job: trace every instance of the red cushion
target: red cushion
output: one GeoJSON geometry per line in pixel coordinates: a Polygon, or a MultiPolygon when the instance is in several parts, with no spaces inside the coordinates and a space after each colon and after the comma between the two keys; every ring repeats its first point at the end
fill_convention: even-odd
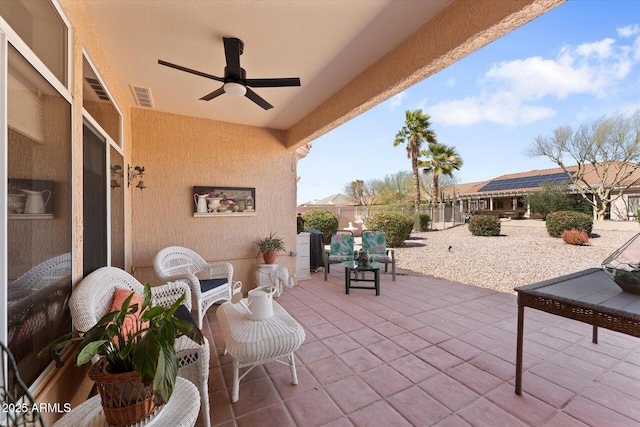
{"type": "MultiPolygon", "coordinates": [[[[125,319],[123,325],[123,333],[126,341],[128,338],[129,333],[134,333],[136,330],[136,325],[135,316],[139,316],[143,301],[141,296],[132,291],[119,288],[116,288],[113,297],[110,312],[121,308],[125,300],[133,293],[133,296],[130,302],[130,307],[135,304],[138,304],[138,311],[134,314],[128,315],[125,319]]],[[[147,329],[148,325],[148,320],[147,322],[143,322],[142,327],[147,329]]],[[[115,344],[118,345],[117,336],[114,339],[115,344]]]]}

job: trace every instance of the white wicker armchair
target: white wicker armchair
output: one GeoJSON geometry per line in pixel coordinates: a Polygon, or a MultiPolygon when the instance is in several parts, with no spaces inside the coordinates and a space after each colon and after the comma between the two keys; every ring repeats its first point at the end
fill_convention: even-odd
{"type": "Polygon", "coordinates": [[[9,284],[11,289],[40,289],[53,283],[64,277],[71,275],[71,253],[64,253],[43,262],[35,266],[9,284]]]}
{"type": "Polygon", "coordinates": [[[217,302],[229,301],[235,293],[240,292],[241,282],[232,282],[233,268],[229,262],[207,263],[201,256],[191,249],[177,246],[172,246],[159,250],[154,259],[154,270],[162,281],[186,280],[190,283],[193,305],[197,314],[198,325],[202,330],[202,322],[207,310],[217,302]],[[197,274],[206,272],[207,277],[200,279],[197,274]]]}
{"type": "MultiPolygon", "coordinates": [[[[114,267],[103,267],[87,275],[71,294],[69,305],[75,328],[80,331],[88,331],[108,311],[116,288],[131,290],[142,296],[145,288],[139,281],[125,271],[114,267]]],[[[206,338],[201,346],[186,336],[182,336],[176,340],[175,347],[179,364],[178,375],[191,381],[198,388],[201,398],[201,413],[205,427],[210,427],[208,384],[210,351],[206,338]]],[[[171,306],[183,293],[187,293],[185,303],[187,309],[191,309],[190,287],[184,282],[175,282],[151,288],[154,305],[171,306]]]]}

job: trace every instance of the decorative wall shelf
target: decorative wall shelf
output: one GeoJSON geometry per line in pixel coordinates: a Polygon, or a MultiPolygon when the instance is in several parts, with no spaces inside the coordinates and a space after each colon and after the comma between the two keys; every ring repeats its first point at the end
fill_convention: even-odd
{"type": "Polygon", "coordinates": [[[244,217],[251,217],[256,216],[256,212],[254,211],[252,212],[227,212],[205,213],[193,213],[193,217],[199,218],[204,217],[244,217]]]}
{"type": "Polygon", "coordinates": [[[193,186],[193,217],[204,217],[255,216],[256,212],[256,199],[255,188],[243,187],[202,186],[193,186]]]}
{"type": "Polygon", "coordinates": [[[54,218],[54,214],[8,214],[8,219],[30,220],[51,220],[54,218]]]}

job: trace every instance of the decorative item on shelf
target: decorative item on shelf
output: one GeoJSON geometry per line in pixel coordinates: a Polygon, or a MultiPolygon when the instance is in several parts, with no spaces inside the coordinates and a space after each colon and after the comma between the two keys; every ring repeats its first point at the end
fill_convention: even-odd
{"type": "Polygon", "coordinates": [[[269,236],[256,241],[256,244],[263,255],[264,262],[267,264],[272,264],[276,262],[278,252],[284,252],[285,250],[284,242],[282,238],[276,236],[276,232],[271,232],[269,236]]]}
{"type": "Polygon", "coordinates": [[[214,197],[209,197],[207,198],[208,202],[208,211],[211,212],[217,212],[222,200],[221,198],[213,196],[214,197]]]}
{"type": "Polygon", "coordinates": [[[54,181],[50,180],[38,180],[22,178],[8,178],[7,197],[7,212],[13,219],[52,219],[54,212],[54,181]]]}
{"type": "Polygon", "coordinates": [[[138,184],[134,187],[142,189],[146,188],[145,184],[142,178],[145,172],[145,166],[136,166],[132,169],[130,165],[128,165],[128,186],[131,186],[133,180],[137,178],[139,179],[138,184]]]}
{"type": "Polygon", "coordinates": [[[24,213],[25,206],[25,202],[26,194],[7,194],[7,205],[9,214],[20,214],[24,213]]]}
{"type": "Polygon", "coordinates": [[[124,174],[121,166],[116,164],[116,165],[111,166],[110,170],[111,178],[110,182],[110,186],[112,189],[116,188],[120,188],[121,186],[116,177],[124,178],[124,174]]]}
{"type": "Polygon", "coordinates": [[[196,194],[198,193],[194,194],[194,201],[196,208],[196,212],[199,213],[206,213],[208,212],[207,207],[207,200],[208,194],[196,194]]]}
{"type": "Polygon", "coordinates": [[[602,262],[602,268],[616,283],[623,291],[636,294],[640,294],[640,233],[638,233],[602,262]]]}
{"type": "MultiPolygon", "coordinates": [[[[76,350],[76,364],[79,366],[91,361],[95,355],[101,356],[100,361],[92,367],[89,375],[95,381],[101,399],[105,417],[109,424],[119,426],[133,424],[147,417],[153,410],[155,406],[166,403],[172,394],[178,371],[178,359],[174,348],[176,336],[185,335],[201,345],[204,341],[203,336],[195,324],[175,317],[175,312],[185,299],[184,293],[171,307],[152,306],[152,295],[150,285],[146,283],[143,298],[133,292],[127,296],[118,308],[115,302],[112,311],[104,315],[92,328],[85,332],[73,331],[58,338],[39,353],[39,357],[49,352],[57,362],[62,363],[57,352],[70,343],[80,342],[76,350]]],[[[130,291],[122,289],[123,297],[130,291]]]]}
{"type": "Polygon", "coordinates": [[[193,186],[193,190],[195,206],[193,212],[195,217],[204,217],[255,216],[255,188],[242,187],[193,186]],[[200,202],[199,198],[207,199],[200,202]]]}
{"type": "Polygon", "coordinates": [[[254,199],[253,199],[250,194],[246,199],[246,210],[249,211],[254,211],[254,199]]]}
{"type": "Polygon", "coordinates": [[[39,191],[23,189],[21,191],[27,195],[24,211],[27,214],[46,214],[46,206],[50,199],[52,191],[48,190],[39,191]]]}
{"type": "Polygon", "coordinates": [[[370,263],[370,259],[369,255],[367,251],[363,249],[362,249],[358,251],[356,260],[359,266],[364,267],[364,266],[368,266],[370,263]]]}

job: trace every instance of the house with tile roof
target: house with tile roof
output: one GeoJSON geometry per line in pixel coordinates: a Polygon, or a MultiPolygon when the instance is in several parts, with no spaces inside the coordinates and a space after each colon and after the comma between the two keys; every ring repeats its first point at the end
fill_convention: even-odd
{"type": "Polygon", "coordinates": [[[575,174],[579,172],[579,166],[568,167],[566,172],[561,168],[556,168],[530,171],[504,175],[485,181],[452,185],[443,190],[446,200],[453,201],[460,207],[461,212],[466,213],[481,211],[487,211],[506,216],[524,217],[528,218],[534,216],[526,202],[525,196],[540,191],[544,183],[550,183],[560,185],[566,184],[569,194],[575,197],[581,197],[577,185],[587,188],[592,192],[598,191],[602,181],[609,183],[615,182],[618,176],[627,176],[613,189],[612,194],[623,193],[608,208],[608,218],[614,220],[635,220],[640,206],[640,169],[638,164],[627,164],[625,168],[622,164],[612,163],[608,169],[600,166],[587,165],[583,166],[583,176],[575,186],[568,174],[575,174]]]}

